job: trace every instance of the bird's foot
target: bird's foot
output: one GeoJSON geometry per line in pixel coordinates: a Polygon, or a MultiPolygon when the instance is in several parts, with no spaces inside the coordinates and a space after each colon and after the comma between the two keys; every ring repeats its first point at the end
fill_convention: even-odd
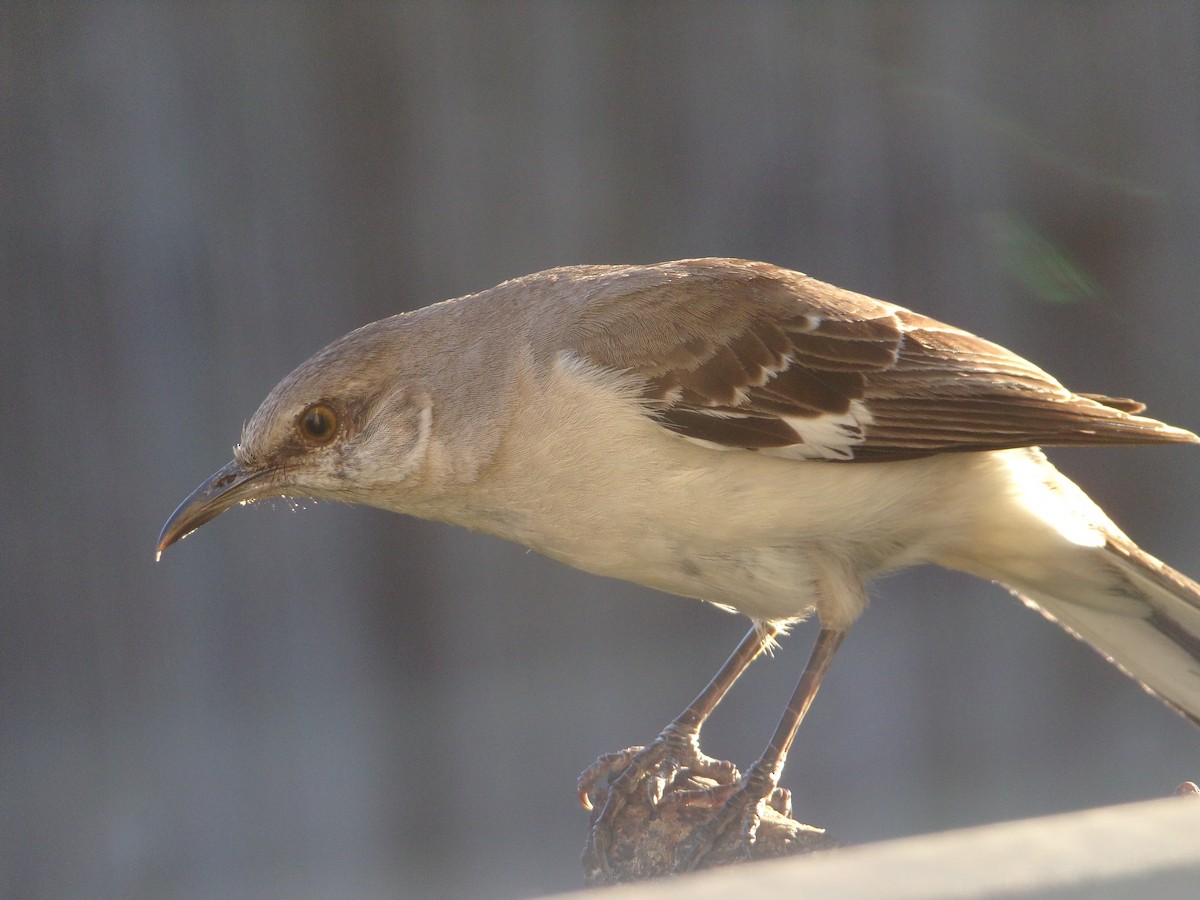
{"type": "Polygon", "coordinates": [[[682,766],[675,777],[667,778],[674,765],[650,762],[661,752],[650,746],[604,756],[581,777],[580,790],[595,811],[592,823],[599,824],[607,807],[613,817],[608,828],[591,832],[583,859],[588,886],[636,881],[688,870],[826,849],[838,844],[821,830],[790,818],[790,795],[786,790],[771,788],[764,799],[754,799],[761,794],[742,793],[748,782],[737,777],[737,770],[729,763],[713,766],[697,765],[719,776],[721,781],[694,775],[690,766],[682,766]],[[630,777],[635,789],[608,807],[615,786],[633,763],[636,769],[630,777]],[[667,785],[665,792],[650,783],[656,778],[667,785]],[[650,768],[643,771],[633,762],[639,759],[650,768]]]}
{"type": "Polygon", "coordinates": [[[695,730],[672,724],[649,746],[631,748],[602,756],[578,777],[579,802],[586,808],[593,810],[592,824],[583,860],[587,883],[606,883],[613,876],[610,860],[614,826],[620,813],[630,799],[640,792],[652,816],[662,805],[679,803],[709,809],[721,807],[739,784],[740,772],[731,762],[714,759],[702,753],[695,730]]]}
{"type": "Polygon", "coordinates": [[[723,847],[720,864],[756,858],[755,846],[766,807],[790,821],[792,810],[790,792],[775,785],[776,778],[756,764],[737,785],[724,791],[724,802],[705,824],[693,831],[676,849],[674,872],[680,873],[706,867],[712,863],[710,856],[719,844],[723,847]]]}

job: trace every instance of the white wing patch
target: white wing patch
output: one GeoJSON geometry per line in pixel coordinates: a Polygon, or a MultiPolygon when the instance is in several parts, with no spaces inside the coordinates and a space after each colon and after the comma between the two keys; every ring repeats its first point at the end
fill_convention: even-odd
{"type": "MultiPolygon", "coordinates": [[[[783,416],[779,418],[799,435],[800,440],[788,446],[767,448],[757,451],[764,455],[792,459],[848,461],[854,458],[854,448],[866,441],[866,427],[874,421],[867,406],[862,400],[851,401],[849,410],[842,414],[829,414],[813,417],[795,417],[783,416]]],[[[734,445],[718,443],[679,433],[680,438],[697,445],[712,449],[726,451],[746,449],[734,445]]],[[[720,418],[738,418],[735,414],[705,410],[705,414],[720,418]]]]}
{"type": "Polygon", "coordinates": [[[764,455],[801,459],[849,460],[854,457],[854,448],[866,440],[865,430],[873,420],[867,405],[862,400],[853,400],[847,412],[840,414],[827,414],[815,417],[781,417],[785,422],[801,436],[801,442],[790,446],[761,450],[764,455]]]}

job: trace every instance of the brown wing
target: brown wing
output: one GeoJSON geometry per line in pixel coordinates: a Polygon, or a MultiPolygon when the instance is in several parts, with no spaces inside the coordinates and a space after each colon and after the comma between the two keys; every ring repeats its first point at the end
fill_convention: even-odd
{"type": "Polygon", "coordinates": [[[1132,400],[1071,393],[1047,373],[1004,348],[916,313],[765,264],[726,260],[691,260],[657,266],[610,270],[588,285],[572,339],[576,353],[599,365],[629,371],[644,378],[644,395],[661,424],[687,437],[719,446],[757,449],[777,455],[844,461],[894,460],[945,452],[982,451],[1043,444],[1126,444],[1197,441],[1191,433],[1131,414],[1142,407],[1132,400]]]}

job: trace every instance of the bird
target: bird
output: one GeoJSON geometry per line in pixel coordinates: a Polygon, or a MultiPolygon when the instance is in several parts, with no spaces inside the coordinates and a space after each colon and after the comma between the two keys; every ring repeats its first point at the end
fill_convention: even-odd
{"type": "Polygon", "coordinates": [[[735,822],[752,836],[759,809],[775,795],[791,743],[844,637],[867,606],[867,583],[885,573],[928,562],[997,582],[1099,652],[1169,706],[1200,725],[1200,585],[1143,551],[1043,455],[1040,446],[1198,443],[1196,434],[1141,415],[1144,404],[1125,398],[1070,391],[1047,372],[995,343],[903,308],[764,262],[709,257],[644,265],[581,265],[556,268],[509,280],[493,288],[367,324],[318,351],[276,385],[245,425],[231,461],[198,486],[169,517],[159,536],[157,554],[233,506],[280,496],[350,502],[449,523],[511,540],[582,570],[717,604],[750,618],[750,629],[713,680],[652,743],[620,756],[604,808],[596,812],[585,857],[590,873],[606,871],[614,818],[633,791],[664,772],[720,766],[699,750],[700,727],[744,670],[794,624],[815,615],[819,633],[804,672],[768,746],[676,860],[679,871],[695,867],[735,822]]]}

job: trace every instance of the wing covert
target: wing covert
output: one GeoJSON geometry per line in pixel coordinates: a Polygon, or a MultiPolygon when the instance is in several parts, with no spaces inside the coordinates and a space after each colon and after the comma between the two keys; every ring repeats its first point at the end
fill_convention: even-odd
{"type": "Polygon", "coordinates": [[[636,269],[636,277],[603,279],[589,290],[573,350],[595,364],[639,375],[650,412],[665,427],[687,438],[721,448],[741,448],[797,458],[843,461],[884,461],[948,452],[984,451],[1042,444],[1151,443],[1192,439],[1188,433],[1129,413],[1141,410],[1136,401],[1072,393],[1046,372],[999,345],[889,303],[847,291],[774,266],[730,260],[692,260],[636,269]]]}

